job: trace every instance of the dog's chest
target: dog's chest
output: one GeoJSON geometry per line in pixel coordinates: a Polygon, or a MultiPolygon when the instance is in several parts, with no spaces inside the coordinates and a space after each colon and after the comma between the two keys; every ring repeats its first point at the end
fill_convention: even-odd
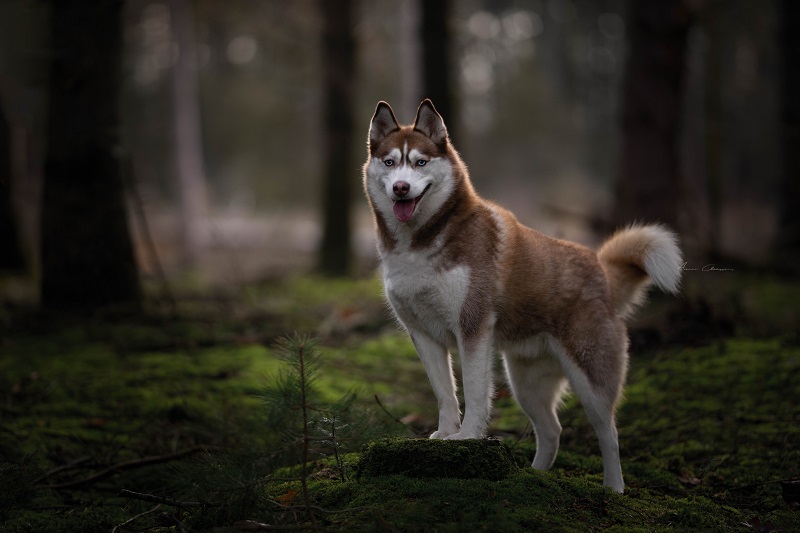
{"type": "Polygon", "coordinates": [[[456,336],[461,311],[469,289],[470,277],[470,268],[464,264],[444,268],[433,261],[426,252],[401,252],[383,255],[384,275],[384,286],[387,297],[394,311],[407,328],[424,331],[430,336],[441,342],[450,344],[456,336]]]}

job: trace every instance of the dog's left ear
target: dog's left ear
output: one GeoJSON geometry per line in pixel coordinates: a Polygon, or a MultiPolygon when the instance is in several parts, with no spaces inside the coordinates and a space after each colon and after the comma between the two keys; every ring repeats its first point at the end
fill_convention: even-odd
{"type": "Polygon", "coordinates": [[[421,132],[430,138],[438,145],[443,145],[447,138],[447,129],[440,114],[436,110],[430,99],[425,99],[420,105],[418,109],[414,124],[414,129],[421,132]]]}

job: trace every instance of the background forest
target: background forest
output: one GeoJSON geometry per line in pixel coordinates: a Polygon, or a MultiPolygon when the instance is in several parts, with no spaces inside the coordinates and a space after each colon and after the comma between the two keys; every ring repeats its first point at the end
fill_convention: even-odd
{"type": "MultiPolygon", "coordinates": [[[[445,530],[485,528],[788,530],[800,527],[798,486],[800,453],[800,336],[800,3],[792,0],[412,0],[384,1],[326,0],[1,0],[0,5],[0,415],[0,530],[246,530],[297,528],[416,530],[423,521],[445,530]],[[678,230],[687,259],[680,298],[657,297],[631,326],[632,360],[629,392],[619,416],[627,496],[610,495],[599,487],[600,464],[593,433],[574,399],[565,404],[562,454],[551,475],[513,468],[503,478],[467,482],[445,475],[421,484],[411,475],[364,475],[384,436],[425,436],[436,421],[435,403],[411,344],[391,320],[382,301],[372,221],[360,186],[368,126],[378,100],[389,101],[401,122],[410,122],[422,97],[433,98],[480,194],[511,209],[523,223],[551,235],[595,246],[615,228],[635,220],[665,223],[678,230]]],[[[535,444],[499,373],[492,435],[505,440],[513,465],[527,466],[535,444]]]]}

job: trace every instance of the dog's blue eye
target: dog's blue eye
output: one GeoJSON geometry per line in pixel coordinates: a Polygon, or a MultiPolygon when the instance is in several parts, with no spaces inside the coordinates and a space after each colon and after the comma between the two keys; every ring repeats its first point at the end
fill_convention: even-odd
{"type": "Polygon", "coordinates": [[[418,160],[416,164],[421,167],[421,166],[425,166],[427,162],[426,160],[418,160]]]}
{"type": "Polygon", "coordinates": [[[385,166],[390,167],[394,165],[394,161],[391,159],[387,159],[389,160],[384,161],[385,166]]]}

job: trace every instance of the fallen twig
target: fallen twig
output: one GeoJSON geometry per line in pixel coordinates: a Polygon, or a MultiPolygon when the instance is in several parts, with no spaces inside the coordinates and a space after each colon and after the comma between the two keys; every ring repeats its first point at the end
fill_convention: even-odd
{"type": "Polygon", "coordinates": [[[89,460],[90,458],[89,456],[85,456],[74,460],[68,463],[52,469],[42,475],[35,480],[34,479],[33,485],[35,485],[57,473],[67,470],[71,469],[89,460]]]}
{"type": "Polygon", "coordinates": [[[406,427],[412,431],[416,436],[423,436],[424,433],[410,425],[404,422],[398,418],[385,407],[382,403],[377,394],[375,394],[374,398],[379,407],[391,418],[396,422],[406,427]]]}
{"type": "Polygon", "coordinates": [[[118,525],[113,528],[111,533],[117,533],[118,529],[123,527],[129,524],[142,517],[152,513],[160,509],[161,505],[160,504],[148,510],[134,516],[122,523],[118,525]]]}
{"type": "Polygon", "coordinates": [[[207,451],[213,448],[206,446],[195,446],[184,450],[169,454],[147,457],[118,463],[85,478],[66,482],[39,486],[43,488],[53,489],[74,488],[93,483],[103,479],[119,471],[157,464],[171,461],[177,459],[202,451],[207,451]]]}
{"type": "Polygon", "coordinates": [[[181,501],[166,497],[143,493],[134,492],[123,488],[117,495],[117,496],[166,505],[183,509],[201,507],[212,507],[215,505],[198,502],[186,501],[181,501]]]}
{"type": "Polygon", "coordinates": [[[784,483],[784,482],[797,481],[799,478],[796,476],[789,478],[760,482],[734,487],[728,487],[728,490],[748,490],[759,487],[768,485],[784,483]]]}
{"type": "Polygon", "coordinates": [[[281,502],[268,499],[267,501],[272,504],[275,505],[283,510],[306,510],[311,509],[321,513],[330,515],[361,511],[380,511],[379,507],[369,506],[363,506],[334,510],[327,509],[313,505],[297,504],[287,505],[281,502]]]}
{"type": "Polygon", "coordinates": [[[321,530],[325,528],[309,524],[307,525],[298,524],[278,525],[268,524],[251,520],[243,520],[233,524],[232,528],[238,531],[269,531],[274,530],[281,531],[304,530],[321,530]]]}

